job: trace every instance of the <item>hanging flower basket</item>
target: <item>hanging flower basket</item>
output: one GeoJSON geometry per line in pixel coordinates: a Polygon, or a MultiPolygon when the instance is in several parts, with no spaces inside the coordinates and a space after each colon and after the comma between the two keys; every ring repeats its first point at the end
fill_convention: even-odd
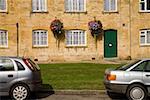
{"type": "Polygon", "coordinates": [[[100,21],[94,20],[95,21],[91,21],[88,23],[89,29],[91,32],[92,37],[93,36],[95,40],[95,45],[97,49],[97,39],[98,37],[102,31],[102,23],[100,21]]]}
{"type": "Polygon", "coordinates": [[[90,21],[88,24],[90,30],[93,37],[96,36],[98,36],[102,31],[102,23],[99,21],[90,21]]]}
{"type": "Polygon", "coordinates": [[[63,23],[58,19],[56,19],[52,21],[50,27],[50,28],[54,35],[54,37],[58,39],[59,38],[59,34],[60,36],[63,32],[62,27],[63,29],[63,23]]]}

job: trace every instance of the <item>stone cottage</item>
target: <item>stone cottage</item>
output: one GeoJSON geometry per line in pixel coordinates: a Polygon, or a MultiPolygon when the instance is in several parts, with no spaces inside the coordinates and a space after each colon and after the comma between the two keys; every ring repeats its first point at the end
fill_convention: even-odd
{"type": "Polygon", "coordinates": [[[87,61],[100,60],[106,58],[128,59],[145,58],[150,57],[150,0],[0,0],[0,56],[21,56],[30,57],[41,62],[69,61],[87,61]],[[62,22],[63,26],[63,32],[64,36],[60,40],[56,39],[53,32],[50,27],[51,23],[58,18],[62,22]],[[88,23],[92,21],[100,21],[102,25],[102,30],[96,38],[91,35],[88,23]]]}

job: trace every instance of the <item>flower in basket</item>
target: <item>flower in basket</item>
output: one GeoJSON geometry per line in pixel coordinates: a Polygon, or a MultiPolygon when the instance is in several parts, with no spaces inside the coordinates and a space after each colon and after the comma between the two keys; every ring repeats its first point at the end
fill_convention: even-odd
{"type": "Polygon", "coordinates": [[[60,20],[56,19],[52,21],[50,27],[50,28],[54,34],[58,34],[57,35],[62,33],[63,24],[60,20]]]}
{"type": "Polygon", "coordinates": [[[100,21],[90,21],[88,24],[89,28],[91,31],[92,36],[96,35],[97,37],[99,35],[102,29],[102,25],[100,21]]]}

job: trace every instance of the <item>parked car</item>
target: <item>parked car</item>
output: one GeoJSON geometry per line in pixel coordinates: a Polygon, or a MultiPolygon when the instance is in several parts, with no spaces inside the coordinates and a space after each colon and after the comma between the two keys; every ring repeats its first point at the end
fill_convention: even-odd
{"type": "Polygon", "coordinates": [[[41,88],[42,84],[41,74],[40,69],[37,64],[35,64],[32,60],[28,58],[10,57],[0,57],[0,96],[3,96],[10,95],[12,99],[19,100],[23,100],[27,99],[32,91],[37,91],[41,88]]]}
{"type": "Polygon", "coordinates": [[[137,60],[113,70],[114,69],[106,69],[105,74],[104,80],[104,84],[108,94],[111,98],[114,98],[115,94],[118,93],[125,94],[129,100],[148,100],[146,99],[150,94],[150,59],[143,59],[141,60],[137,60]]]}

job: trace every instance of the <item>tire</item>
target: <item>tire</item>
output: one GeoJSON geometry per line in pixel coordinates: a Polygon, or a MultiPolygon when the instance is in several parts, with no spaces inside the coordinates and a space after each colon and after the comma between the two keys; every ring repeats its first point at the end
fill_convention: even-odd
{"type": "Polygon", "coordinates": [[[127,90],[126,95],[128,99],[129,100],[147,100],[147,91],[142,85],[138,84],[134,84],[130,86],[129,87],[127,90]]]}
{"type": "Polygon", "coordinates": [[[29,90],[28,86],[27,86],[24,84],[15,84],[11,89],[10,91],[10,95],[13,100],[24,100],[28,99],[28,98],[30,94],[30,90],[29,90]]]}

